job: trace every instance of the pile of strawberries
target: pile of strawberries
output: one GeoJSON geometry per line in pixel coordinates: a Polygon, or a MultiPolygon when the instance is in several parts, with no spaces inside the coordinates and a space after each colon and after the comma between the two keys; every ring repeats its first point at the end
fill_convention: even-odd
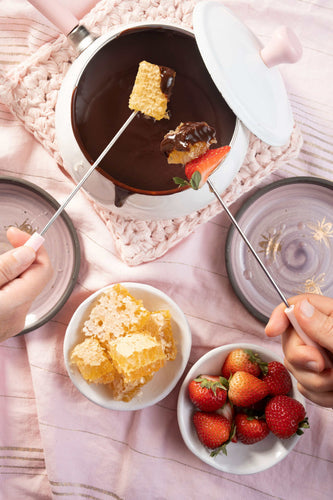
{"type": "Polygon", "coordinates": [[[298,401],[288,395],[292,388],[292,381],[289,373],[282,363],[276,361],[266,362],[261,359],[259,355],[250,350],[238,348],[230,352],[222,366],[220,375],[201,375],[191,381],[188,386],[189,396],[196,409],[193,415],[193,422],[199,439],[207,448],[211,449],[211,456],[215,456],[221,451],[227,455],[226,447],[229,442],[241,442],[248,445],[256,443],[264,439],[270,432],[282,439],[288,439],[296,433],[303,434],[302,428],[309,427],[304,406],[298,401]]]}

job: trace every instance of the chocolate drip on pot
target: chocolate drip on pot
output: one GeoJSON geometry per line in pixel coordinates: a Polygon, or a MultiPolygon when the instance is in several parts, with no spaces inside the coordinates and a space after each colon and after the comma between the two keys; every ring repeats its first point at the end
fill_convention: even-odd
{"type": "Polygon", "coordinates": [[[134,194],[134,193],[128,190],[115,185],[115,196],[114,205],[119,208],[123,206],[125,202],[128,197],[134,194]]]}

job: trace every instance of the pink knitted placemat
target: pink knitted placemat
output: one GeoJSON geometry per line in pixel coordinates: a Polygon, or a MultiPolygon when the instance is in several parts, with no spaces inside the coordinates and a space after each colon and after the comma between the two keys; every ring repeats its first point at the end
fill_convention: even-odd
{"type": "MultiPolygon", "coordinates": [[[[0,93],[2,101],[56,160],[62,169],[63,163],[55,139],[55,106],[62,81],[69,67],[76,56],[67,38],[61,34],[55,41],[45,44],[33,55],[7,73],[0,75],[0,93]]],[[[87,196],[112,234],[121,259],[129,265],[136,265],[153,260],[161,256],[172,247],[194,231],[198,225],[207,221],[222,210],[219,202],[213,202],[208,206],[185,217],[169,220],[137,220],[118,215],[96,203],[87,196]]],[[[155,0],[143,0],[139,2],[135,0],[102,0],[82,19],[82,23],[96,35],[101,35],[109,31],[111,27],[143,20],[169,22],[191,28],[192,13],[196,0],[164,0],[160,2],[155,0]]],[[[224,201],[229,204],[258,184],[267,176],[299,153],[302,144],[301,131],[295,126],[288,145],[282,148],[270,147],[251,134],[248,151],[242,167],[232,183],[223,195],[224,201]]]]}

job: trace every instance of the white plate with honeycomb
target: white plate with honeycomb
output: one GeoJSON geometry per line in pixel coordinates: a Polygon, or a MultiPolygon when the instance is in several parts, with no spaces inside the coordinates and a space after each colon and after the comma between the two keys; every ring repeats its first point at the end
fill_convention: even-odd
{"type": "Polygon", "coordinates": [[[191,333],[186,317],[177,304],[163,292],[147,284],[127,282],[108,286],[97,291],[84,301],[76,310],[67,328],[64,341],[64,357],[66,368],[73,384],[83,395],[96,404],[108,409],[134,411],[153,405],[165,398],[173,389],[185,370],[191,350],[191,333]],[[142,333],[144,345],[141,351],[132,345],[142,333]],[[154,320],[162,317],[163,327],[154,320]],[[128,315],[123,313],[125,307],[128,315]],[[130,343],[130,353],[127,352],[130,343]],[[111,328],[116,329],[109,333],[111,328]]]}

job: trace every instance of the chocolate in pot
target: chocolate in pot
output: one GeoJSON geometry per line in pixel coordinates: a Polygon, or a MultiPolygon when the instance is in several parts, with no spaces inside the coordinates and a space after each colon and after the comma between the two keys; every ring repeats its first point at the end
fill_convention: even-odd
{"type": "MultiPolygon", "coordinates": [[[[194,37],[170,29],[146,28],[137,28],[124,32],[101,48],[87,65],[74,92],[72,102],[72,123],[74,132],[79,145],[87,159],[92,163],[100,154],[131,113],[128,107],[128,102],[133,86],[139,63],[144,60],[160,66],[165,66],[176,70],[176,77],[168,108],[171,119],[156,121],[138,114],[103,160],[98,170],[118,186],[131,191],[149,194],[168,194],[179,191],[172,178],[182,175],[182,167],[175,165],[168,165],[165,157],[160,150],[160,144],[166,133],[176,128],[179,123],[191,121],[205,121],[216,130],[217,145],[229,144],[234,132],[236,118],[223,99],[209,75],[198,51],[194,37]]],[[[165,75],[164,82],[168,89],[168,75],[165,75]]]]}

